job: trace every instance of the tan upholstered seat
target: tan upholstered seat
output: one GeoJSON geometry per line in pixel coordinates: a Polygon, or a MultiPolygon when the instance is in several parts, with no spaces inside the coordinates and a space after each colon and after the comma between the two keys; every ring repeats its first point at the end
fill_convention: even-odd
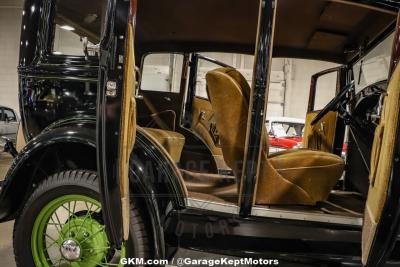
{"type": "Polygon", "coordinates": [[[179,162],[180,160],[181,155],[185,142],[185,138],[182,134],[175,132],[160,129],[152,128],[141,128],[161,144],[160,145],[168,152],[171,157],[175,162],[179,162]]]}
{"type": "MultiPolygon", "coordinates": [[[[268,138],[264,128],[264,144],[262,150],[262,156],[256,192],[256,204],[314,205],[319,201],[325,201],[343,172],[344,166],[343,160],[338,156],[328,153],[303,149],[284,152],[268,156],[268,138]]],[[[242,164],[243,160],[251,90],[245,78],[237,71],[231,68],[222,68],[207,73],[207,80],[209,95],[216,117],[217,126],[220,136],[222,149],[225,160],[234,172],[236,177],[240,179],[242,174],[242,164]]]]}

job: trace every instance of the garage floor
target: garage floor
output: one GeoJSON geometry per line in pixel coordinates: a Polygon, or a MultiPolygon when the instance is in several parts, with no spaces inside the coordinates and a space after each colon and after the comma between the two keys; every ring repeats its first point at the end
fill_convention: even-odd
{"type": "MultiPolygon", "coordinates": [[[[13,250],[12,242],[13,222],[4,223],[0,224],[0,254],[1,266],[8,267],[15,267],[14,257],[13,250]]],[[[5,153],[0,152],[0,180],[3,180],[5,176],[12,161],[12,157],[5,153]]]]}

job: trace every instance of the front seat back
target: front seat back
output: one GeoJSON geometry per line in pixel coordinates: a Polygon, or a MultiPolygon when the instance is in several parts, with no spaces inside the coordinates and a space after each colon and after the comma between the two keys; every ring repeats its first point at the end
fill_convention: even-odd
{"type": "Polygon", "coordinates": [[[224,158],[227,164],[233,171],[238,180],[241,178],[244,153],[245,146],[248,115],[251,90],[246,80],[239,72],[232,68],[220,68],[208,73],[206,77],[208,86],[207,90],[215,113],[218,131],[219,131],[222,149],[224,158]]]}

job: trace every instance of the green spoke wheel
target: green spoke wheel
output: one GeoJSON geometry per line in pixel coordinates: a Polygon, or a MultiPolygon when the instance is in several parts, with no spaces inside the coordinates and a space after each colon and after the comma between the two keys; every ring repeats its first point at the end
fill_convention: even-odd
{"type": "Polygon", "coordinates": [[[142,258],[148,258],[149,246],[146,229],[139,212],[134,203],[131,201],[130,220],[130,237],[125,246],[118,250],[111,246],[105,231],[105,227],[102,217],[102,209],[100,201],[100,192],[96,172],[81,170],[83,171],[66,171],[51,176],[44,180],[35,190],[27,202],[23,210],[16,219],[14,227],[14,253],[17,266],[60,267],[69,266],[76,267],[121,266],[120,259],[125,257],[142,258]]]}
{"type": "Polygon", "coordinates": [[[34,261],[37,266],[55,266],[59,265],[88,267],[95,266],[111,266],[119,264],[109,262],[113,252],[108,241],[104,226],[101,221],[101,204],[95,199],[82,195],[66,195],[55,199],[47,204],[41,211],[37,217],[34,223],[31,240],[32,253],[34,261]]]}

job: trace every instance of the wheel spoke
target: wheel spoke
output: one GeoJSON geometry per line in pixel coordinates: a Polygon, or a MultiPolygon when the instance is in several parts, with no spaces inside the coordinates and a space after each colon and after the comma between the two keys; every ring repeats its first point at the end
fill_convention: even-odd
{"type": "Polygon", "coordinates": [[[82,251],[91,250],[102,250],[109,249],[112,247],[108,246],[107,247],[103,247],[89,248],[82,249],[82,251]]]}
{"type": "MultiPolygon", "coordinates": [[[[90,210],[96,205],[93,203],[91,203],[90,207],[88,206],[86,201],[84,202],[87,209],[87,211],[83,220],[80,226],[79,227],[78,232],[81,231],[81,230],[85,224],[85,223],[87,220],[88,219],[92,219],[92,215],[95,211],[90,210]]],[[[101,211],[101,208],[99,207],[95,210],[100,209],[101,211]]]]}
{"type": "Polygon", "coordinates": [[[48,249],[56,244],[58,244],[58,240],[56,240],[54,241],[44,249],[47,251],[48,251],[48,249]]]}
{"type": "Polygon", "coordinates": [[[54,242],[59,242],[56,240],[52,237],[46,233],[45,232],[45,237],[46,237],[53,241],[54,242]]]}
{"type": "Polygon", "coordinates": [[[49,221],[51,221],[51,223],[49,222],[46,224],[55,226],[56,230],[60,237],[61,236],[63,239],[62,229],[62,225],[54,221],[53,217],[50,217],[49,221]]]}
{"type": "MultiPolygon", "coordinates": [[[[75,212],[76,214],[76,205],[77,201],[76,200],[74,201],[73,210],[72,211],[75,217],[76,217],[75,212]]],[[[77,227],[76,222],[74,220],[74,225],[76,229],[77,227]]]]}
{"type": "Polygon", "coordinates": [[[90,258],[88,258],[87,261],[90,262],[94,263],[98,266],[107,267],[111,265],[109,264],[108,264],[101,262],[97,262],[90,258]]]}
{"type": "MultiPolygon", "coordinates": [[[[65,224],[61,224],[61,222],[58,216],[57,211],[59,210],[55,210],[54,214],[56,217],[57,221],[61,227],[62,226],[65,224]]],[[[64,239],[65,238],[61,230],[59,233],[62,239],[63,238],[64,239]]]]}
{"type": "Polygon", "coordinates": [[[103,226],[102,225],[101,229],[100,229],[93,234],[86,238],[82,241],[79,243],[82,244],[86,242],[86,241],[92,238],[98,234],[104,231],[105,227],[103,226]]]}

